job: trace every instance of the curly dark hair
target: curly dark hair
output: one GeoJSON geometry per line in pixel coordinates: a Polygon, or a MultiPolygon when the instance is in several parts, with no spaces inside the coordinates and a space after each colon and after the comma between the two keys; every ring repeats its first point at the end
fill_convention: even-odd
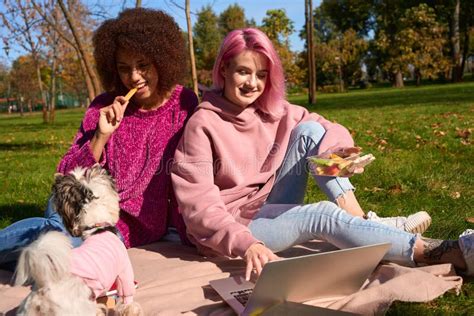
{"type": "Polygon", "coordinates": [[[162,11],[142,8],[135,8],[122,11],[117,18],[106,20],[95,32],[93,37],[94,55],[96,65],[103,87],[107,92],[116,93],[124,93],[126,89],[120,79],[116,64],[116,55],[118,48],[137,52],[151,59],[158,72],[158,92],[163,96],[184,78],[186,67],[186,61],[185,45],[181,30],[172,17],[162,11]]]}

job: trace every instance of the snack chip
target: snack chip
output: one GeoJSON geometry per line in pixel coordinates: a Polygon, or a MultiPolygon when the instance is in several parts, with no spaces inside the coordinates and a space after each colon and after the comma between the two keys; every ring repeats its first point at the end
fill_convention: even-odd
{"type": "Polygon", "coordinates": [[[328,156],[330,157],[324,158],[317,156],[308,157],[308,159],[311,164],[316,175],[324,176],[341,177],[346,177],[352,175],[358,169],[363,168],[376,159],[372,154],[367,154],[361,157],[360,154],[352,154],[344,158],[341,157],[333,153],[328,156]]]}
{"type": "Polygon", "coordinates": [[[137,88],[133,88],[129,90],[129,92],[123,97],[128,101],[129,101],[133,95],[137,92],[138,89],[137,88]]]}

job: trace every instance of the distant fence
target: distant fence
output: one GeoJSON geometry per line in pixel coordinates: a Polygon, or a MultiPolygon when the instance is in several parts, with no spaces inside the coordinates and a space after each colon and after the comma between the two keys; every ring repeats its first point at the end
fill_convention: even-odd
{"type": "MultiPolygon", "coordinates": [[[[77,97],[65,94],[56,96],[56,109],[72,108],[81,106],[81,102],[77,97]]],[[[0,98],[0,112],[20,112],[20,100],[17,98],[10,97],[12,98],[0,98]]],[[[39,99],[36,99],[31,102],[31,111],[41,111],[43,107],[43,101],[39,99]]],[[[26,99],[23,103],[23,112],[30,112],[30,103],[26,99]]]]}

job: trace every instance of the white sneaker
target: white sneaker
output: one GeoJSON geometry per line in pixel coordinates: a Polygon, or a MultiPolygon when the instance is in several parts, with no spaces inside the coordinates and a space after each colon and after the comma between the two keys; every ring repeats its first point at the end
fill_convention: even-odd
{"type": "Polygon", "coordinates": [[[462,251],[464,259],[466,263],[467,267],[465,274],[469,276],[474,274],[474,230],[470,229],[469,229],[465,231],[459,236],[459,241],[460,250],[462,251]]]}
{"type": "Polygon", "coordinates": [[[427,212],[423,211],[418,212],[407,217],[400,216],[396,217],[379,217],[375,212],[369,211],[367,214],[367,220],[378,222],[385,225],[392,226],[405,231],[412,233],[418,233],[422,234],[427,230],[431,223],[431,217],[427,212]]]}

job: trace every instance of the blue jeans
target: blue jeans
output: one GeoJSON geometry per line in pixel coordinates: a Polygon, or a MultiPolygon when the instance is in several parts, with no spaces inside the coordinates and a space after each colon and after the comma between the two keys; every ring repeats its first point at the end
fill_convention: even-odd
{"type": "Polygon", "coordinates": [[[330,201],[334,201],[346,192],[350,190],[355,190],[348,178],[338,177],[317,176],[309,166],[307,162],[307,158],[317,154],[319,148],[319,144],[324,136],[325,130],[318,122],[309,121],[297,125],[293,130],[290,136],[288,148],[282,164],[278,170],[274,186],[266,202],[268,204],[299,204],[303,202],[306,190],[308,177],[308,173],[312,174],[315,181],[319,187],[326,195],[330,201]]]}
{"type": "MultiPolygon", "coordinates": [[[[266,203],[252,220],[249,227],[254,237],[262,241],[272,251],[277,252],[313,239],[323,239],[341,249],[391,241],[392,245],[384,259],[404,265],[414,266],[413,249],[417,236],[392,227],[352,216],[332,202],[324,201],[312,204],[302,204],[306,188],[308,170],[306,158],[316,153],[320,142],[325,132],[322,126],[315,122],[305,122],[296,126],[292,133],[284,162],[278,171],[275,184],[266,203]]],[[[327,177],[315,176],[316,183],[332,201],[349,190],[354,189],[347,178],[327,177]]]]}
{"type": "Polygon", "coordinates": [[[3,268],[14,269],[17,260],[21,252],[22,248],[27,246],[32,242],[36,240],[41,233],[52,230],[65,232],[69,236],[74,247],[78,246],[82,243],[82,239],[77,237],[72,237],[67,231],[62,221],[62,219],[55,210],[51,199],[50,197],[44,217],[37,217],[24,219],[14,223],[4,229],[0,230],[0,264],[3,268]]]}

